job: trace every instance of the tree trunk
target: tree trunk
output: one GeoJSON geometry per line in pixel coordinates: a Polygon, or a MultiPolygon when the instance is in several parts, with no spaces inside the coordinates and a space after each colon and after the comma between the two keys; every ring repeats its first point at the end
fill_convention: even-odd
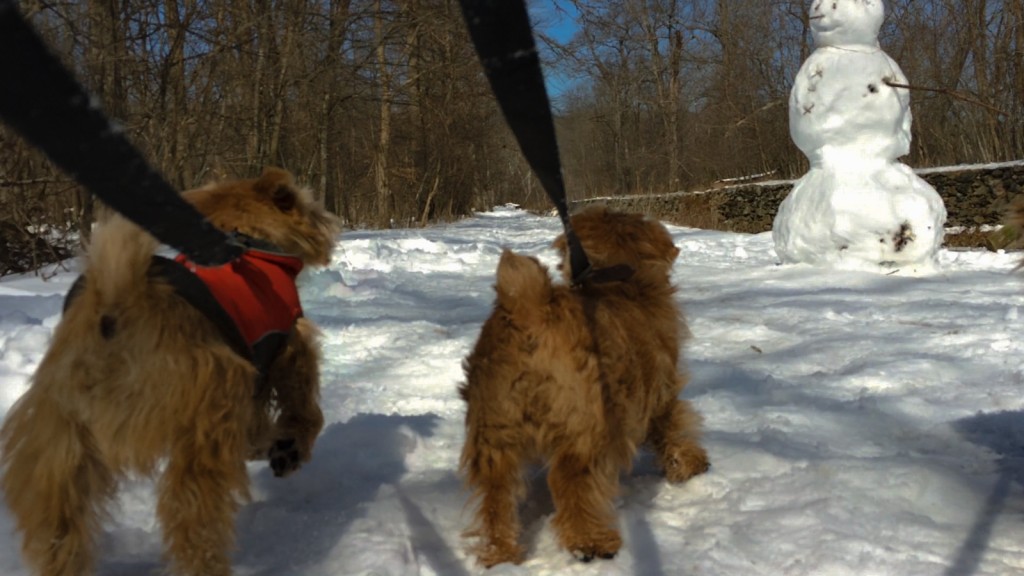
{"type": "MultiPolygon", "coordinates": [[[[124,122],[126,115],[126,106],[123,71],[121,67],[127,59],[123,28],[126,24],[121,18],[127,19],[127,8],[118,0],[89,0],[87,5],[88,15],[88,23],[91,39],[87,45],[86,64],[88,75],[87,83],[95,96],[99,99],[104,110],[115,122],[124,122]]],[[[88,241],[95,216],[94,198],[86,189],[79,188],[77,201],[79,232],[84,243],[88,241]]]]}
{"type": "Polygon", "coordinates": [[[389,179],[389,158],[391,142],[391,79],[387,54],[387,47],[384,29],[384,18],[382,0],[376,0],[376,11],[374,24],[379,101],[378,118],[379,122],[373,169],[378,220],[383,224],[388,224],[393,216],[392,195],[389,179]]]}

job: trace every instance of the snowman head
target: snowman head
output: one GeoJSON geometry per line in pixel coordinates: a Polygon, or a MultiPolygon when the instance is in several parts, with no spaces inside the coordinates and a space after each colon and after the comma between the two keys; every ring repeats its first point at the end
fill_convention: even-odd
{"type": "Polygon", "coordinates": [[[878,46],[878,34],[884,19],[884,8],[882,0],[811,0],[810,25],[816,47],[835,46],[878,46]]]}

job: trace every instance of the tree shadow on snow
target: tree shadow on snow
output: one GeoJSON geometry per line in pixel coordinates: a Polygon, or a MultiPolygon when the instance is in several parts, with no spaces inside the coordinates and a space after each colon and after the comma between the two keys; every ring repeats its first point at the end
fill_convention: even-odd
{"type": "MultiPolygon", "coordinates": [[[[814,394],[813,390],[762,373],[743,370],[732,365],[696,361],[690,363],[691,371],[700,374],[686,390],[686,396],[694,400],[713,393],[720,399],[728,397],[738,412],[764,413],[779,409],[784,414],[792,413],[817,414],[833,427],[832,434],[846,433],[868,445],[886,446],[901,454],[916,455],[911,461],[937,473],[945,471],[962,478],[965,471],[950,463],[960,461],[949,456],[976,455],[980,447],[997,455],[998,475],[995,482],[987,489],[987,496],[963,542],[951,557],[951,562],[944,572],[946,576],[964,576],[976,573],[983,559],[1000,512],[1005,508],[1015,485],[1024,486],[1024,411],[983,414],[928,429],[918,429],[903,420],[898,411],[890,409],[885,398],[872,395],[839,397],[814,394]],[[904,431],[899,439],[886,436],[892,430],[904,431]],[[957,434],[964,442],[955,442],[957,434]]],[[[707,422],[704,437],[707,442],[737,447],[741,450],[760,450],[784,460],[819,459],[833,457],[832,449],[826,444],[813,441],[802,441],[783,430],[775,430],[769,424],[754,431],[717,429],[707,422]]]]}
{"type": "Polygon", "coordinates": [[[634,573],[640,576],[666,576],[661,553],[654,531],[645,514],[653,508],[653,501],[664,486],[675,488],[685,488],[685,483],[677,486],[670,485],[665,479],[662,470],[657,466],[654,454],[646,450],[641,450],[635,460],[631,476],[625,479],[623,485],[624,505],[620,515],[620,528],[630,536],[628,545],[634,561],[634,573]]]}
{"type": "Polygon", "coordinates": [[[469,576],[463,561],[452,551],[434,525],[417,504],[399,489],[398,497],[406,516],[406,520],[411,532],[411,542],[413,549],[422,554],[437,574],[442,574],[446,576],[469,576]]]}
{"type": "Polygon", "coordinates": [[[1014,483],[1024,486],[1024,411],[1007,411],[978,415],[957,421],[953,426],[966,440],[988,449],[998,456],[999,475],[989,494],[984,506],[978,513],[971,530],[957,552],[954,563],[946,570],[946,576],[960,576],[972,574],[977,571],[988,545],[994,525],[1014,483]]]}
{"type": "MultiPolygon", "coordinates": [[[[631,473],[622,475],[620,479],[620,497],[616,507],[618,527],[624,538],[623,551],[628,551],[633,560],[633,572],[639,576],[665,576],[661,552],[652,527],[646,517],[654,500],[667,483],[661,470],[657,467],[654,455],[646,449],[641,449],[634,461],[631,473]]],[[[549,527],[549,522],[555,511],[554,503],[547,484],[547,468],[534,464],[525,468],[524,472],[527,494],[520,506],[519,512],[522,529],[520,541],[525,547],[527,559],[536,556],[542,532],[549,527]]],[[[557,554],[570,554],[559,548],[557,554]]],[[[595,560],[598,566],[605,561],[595,560]]]]}
{"type": "Polygon", "coordinates": [[[547,486],[547,469],[536,464],[532,463],[523,468],[523,476],[526,487],[526,495],[519,507],[519,517],[521,526],[520,543],[526,548],[526,557],[530,558],[537,554],[538,541],[550,518],[554,513],[554,504],[547,486]]]}
{"type": "MultiPolygon", "coordinates": [[[[261,499],[244,507],[238,517],[238,552],[235,558],[236,566],[248,568],[247,574],[258,576],[293,574],[316,566],[329,556],[353,522],[366,514],[363,505],[373,501],[382,486],[398,484],[407,471],[404,459],[415,447],[418,437],[431,437],[440,418],[432,414],[415,416],[360,414],[346,422],[329,425],[318,439],[312,460],[296,473],[283,479],[273,477],[269,468],[262,468],[253,479],[254,493],[264,495],[261,499]]],[[[428,533],[432,527],[426,517],[415,523],[410,522],[417,535],[437,540],[441,536],[428,533]]],[[[403,500],[403,505],[409,515],[409,505],[403,500]]]]}

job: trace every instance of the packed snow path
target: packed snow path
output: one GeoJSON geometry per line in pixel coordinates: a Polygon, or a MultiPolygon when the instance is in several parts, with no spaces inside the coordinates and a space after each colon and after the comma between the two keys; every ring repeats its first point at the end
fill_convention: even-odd
{"type": "MultiPolygon", "coordinates": [[[[615,560],[580,564],[558,549],[548,523],[552,512],[540,468],[530,471],[531,495],[522,510],[527,559],[523,566],[498,565],[489,574],[554,575],[1003,575],[1024,572],[1024,344],[1020,339],[1024,276],[1012,273],[1018,255],[941,251],[941,274],[917,278],[777,265],[770,233],[746,235],[669,227],[682,251],[674,273],[694,336],[686,351],[693,379],[685,394],[705,417],[705,443],[713,464],[710,472],[678,487],[665,484],[645,452],[624,482],[618,509],[625,547],[615,560]]],[[[458,575],[483,573],[466,554],[460,534],[471,518],[457,470],[464,408],[456,390],[462,376],[460,365],[490,309],[494,268],[504,245],[555,262],[548,246],[560,229],[558,219],[498,209],[452,225],[413,230],[360,231],[343,234],[332,266],[304,277],[306,312],[324,328],[323,405],[327,421],[311,464],[289,479],[274,479],[264,463],[250,465],[255,499],[240,513],[236,573],[250,576],[458,575]]],[[[35,277],[0,281],[0,415],[20,396],[43,353],[73,274],[64,271],[45,283],[35,277]]],[[[162,567],[151,483],[142,479],[126,483],[101,543],[101,576],[158,575],[162,567]]],[[[0,575],[24,575],[10,516],[0,509],[0,575]]]]}

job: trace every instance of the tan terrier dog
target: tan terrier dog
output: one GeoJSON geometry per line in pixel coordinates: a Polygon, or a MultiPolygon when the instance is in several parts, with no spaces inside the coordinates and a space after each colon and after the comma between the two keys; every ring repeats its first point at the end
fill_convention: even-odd
{"type": "Polygon", "coordinates": [[[182,576],[230,575],[235,516],[241,502],[249,496],[246,459],[269,456],[275,476],[287,475],[308,460],[324,421],[319,406],[319,353],[317,327],[302,315],[293,280],[305,264],[327,265],[339,226],[284,170],[269,168],[259,178],[214,184],[183,195],[217,227],[240,235],[255,248],[233,263],[213,268],[198,268],[180,256],[177,261],[155,256],[158,241],[122,217],[114,215],[98,226],[87,254],[87,267],[66,302],[64,315],[26,393],[9,412],[1,430],[4,496],[23,536],[22,553],[33,573],[49,576],[87,575],[93,571],[96,541],[119,478],[129,473],[159,474],[157,512],[171,569],[182,576]]]}
{"type": "MultiPolygon", "coordinates": [[[[561,545],[581,560],[613,557],[621,547],[613,503],[622,470],[629,470],[639,444],[648,444],[669,481],[681,482],[708,469],[708,459],[699,442],[700,416],[679,396],[688,378],[681,373],[680,348],[689,336],[669,275],[678,251],[663,225],[639,215],[616,213],[597,206],[572,217],[572,225],[595,269],[610,269],[624,265],[632,269],[632,276],[617,281],[587,282],[577,288],[552,283],[547,270],[537,259],[505,251],[497,268],[496,304],[464,366],[467,382],[459,390],[467,403],[466,436],[460,463],[478,505],[474,527],[468,533],[481,539],[474,551],[484,566],[523,560],[517,506],[524,494],[523,467],[530,460],[542,460],[549,468],[547,480],[556,510],[552,521],[561,545]]],[[[563,234],[554,244],[562,252],[562,274],[569,276],[567,243],[563,234]]]]}

